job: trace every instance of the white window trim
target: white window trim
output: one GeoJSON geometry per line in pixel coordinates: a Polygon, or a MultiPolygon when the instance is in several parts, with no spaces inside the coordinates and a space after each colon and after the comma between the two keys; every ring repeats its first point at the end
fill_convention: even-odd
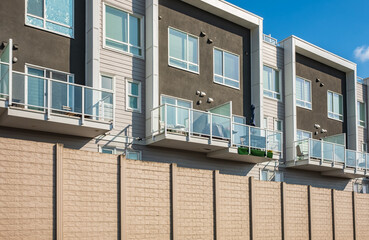
{"type": "Polygon", "coordinates": [[[283,120],[276,118],[274,118],[273,121],[274,126],[272,127],[274,128],[273,131],[276,131],[283,132],[283,120]],[[281,130],[276,130],[277,122],[280,121],[281,123],[281,130]]]}
{"type": "MultiPolygon", "coordinates": [[[[278,72],[279,78],[279,87],[280,91],[279,93],[274,91],[265,89],[263,85],[263,96],[269,99],[274,100],[279,102],[283,102],[282,95],[283,90],[282,87],[282,70],[275,67],[273,67],[267,64],[263,64],[263,66],[270,68],[273,70],[278,72]],[[280,95],[280,99],[272,97],[269,96],[264,94],[264,90],[265,91],[272,93],[273,95],[276,94],[280,95]]],[[[264,76],[263,77],[264,79],[264,76]]]]}
{"type": "Polygon", "coordinates": [[[366,128],[367,126],[367,118],[366,114],[367,116],[366,111],[367,111],[366,108],[366,103],[361,101],[357,101],[357,106],[358,104],[358,103],[363,104],[364,104],[364,121],[360,120],[360,116],[358,114],[357,118],[357,122],[358,126],[362,128],[366,128]],[[359,124],[362,122],[364,122],[364,125],[359,124]]]}
{"type": "MultiPolygon", "coordinates": [[[[284,182],[284,172],[277,170],[264,169],[260,169],[259,173],[259,177],[260,181],[276,182],[284,182]],[[274,171],[274,175],[277,173],[279,173],[281,177],[281,181],[277,181],[273,180],[275,181],[269,180],[262,180],[262,173],[264,172],[268,172],[268,173],[272,172],[273,173],[274,171]]],[[[274,178],[275,180],[275,175],[274,178]]]]}
{"type": "Polygon", "coordinates": [[[163,105],[162,101],[162,97],[166,97],[171,98],[182,101],[189,102],[191,105],[191,110],[193,107],[193,101],[186,99],[172,96],[164,94],[161,94],[160,97],[160,105],[163,105]]]}
{"type": "Polygon", "coordinates": [[[103,49],[106,49],[115,52],[127,55],[133,57],[141,59],[145,59],[145,48],[144,44],[145,34],[145,30],[144,32],[145,27],[144,25],[145,21],[144,16],[139,15],[127,10],[109,3],[110,4],[106,4],[104,1],[103,6],[103,49]],[[106,6],[117,9],[117,10],[122,11],[128,14],[127,24],[128,26],[128,42],[126,43],[122,42],[109,38],[108,39],[115,42],[122,43],[128,46],[128,50],[127,52],[122,50],[111,47],[106,45],[106,38],[107,40],[106,33],[106,6]],[[140,19],[141,29],[141,47],[135,46],[129,43],[129,15],[133,16],[140,19]],[[129,52],[131,46],[138,48],[141,48],[141,56],[129,52]]]}
{"type": "Polygon", "coordinates": [[[193,73],[198,74],[200,73],[200,53],[199,55],[200,50],[199,37],[183,31],[170,26],[168,28],[168,65],[172,67],[176,68],[193,73]],[[184,60],[175,58],[170,56],[170,38],[169,29],[173,29],[173,30],[181,32],[185,34],[186,34],[187,38],[187,42],[186,40],[187,46],[186,45],[187,52],[187,59],[188,57],[189,53],[188,42],[188,36],[190,36],[196,38],[197,38],[197,54],[198,64],[197,62],[198,71],[193,71],[187,68],[183,68],[178,66],[176,66],[170,63],[170,59],[172,58],[172,59],[186,63],[186,64],[188,67],[190,63],[192,65],[196,65],[196,64],[189,62],[188,59],[185,61],[184,60]]]}
{"type": "MultiPolygon", "coordinates": [[[[296,78],[299,78],[305,81],[311,82],[310,83],[310,96],[311,102],[309,102],[305,100],[303,100],[297,99],[297,93],[296,96],[296,106],[302,108],[310,110],[312,110],[312,100],[313,102],[312,95],[312,81],[309,80],[302,77],[296,75],[296,78]],[[304,106],[299,105],[298,106],[297,101],[300,101],[305,103],[306,106],[306,103],[310,103],[311,104],[311,108],[304,106]]],[[[303,88],[305,88],[305,84],[304,83],[303,88]]],[[[297,82],[297,79],[296,80],[297,82]]]]}
{"type": "Polygon", "coordinates": [[[335,113],[333,112],[329,112],[329,108],[328,106],[329,102],[328,101],[329,97],[329,93],[332,93],[332,100],[333,102],[333,98],[334,94],[336,94],[342,97],[342,110],[344,113],[344,106],[343,95],[329,90],[327,92],[327,114],[328,118],[334,120],[342,122],[344,121],[344,117],[343,113],[341,114],[335,113]],[[341,116],[343,120],[339,119],[332,117],[329,116],[330,113],[337,116],[341,116]]]}
{"type": "Polygon", "coordinates": [[[141,104],[142,100],[141,87],[141,82],[130,79],[126,79],[126,111],[130,111],[134,112],[141,113],[141,104]],[[129,83],[133,83],[138,84],[138,96],[131,95],[134,97],[138,97],[138,108],[136,109],[130,108],[129,105],[129,98],[130,96],[128,92],[129,83]]]}
{"type": "Polygon", "coordinates": [[[74,4],[75,0],[73,0],[73,19],[72,26],[68,26],[68,25],[56,22],[51,20],[47,20],[45,17],[46,13],[45,2],[45,0],[43,0],[43,13],[44,17],[43,18],[32,14],[28,14],[27,12],[27,8],[28,0],[25,0],[25,25],[31,27],[35,28],[49,32],[63,36],[73,39],[74,39],[75,29],[75,8],[74,4]],[[46,28],[46,22],[48,22],[64,27],[72,29],[72,35],[70,36],[67,34],[62,33],[52,30],[46,28]],[[43,20],[43,27],[36,26],[29,23],[27,23],[27,16],[30,16],[38,19],[43,20]]]}
{"type": "Polygon", "coordinates": [[[213,47],[213,83],[228,87],[240,90],[241,86],[241,60],[240,55],[236,54],[231,52],[217,47],[213,47]],[[224,53],[226,52],[232,55],[234,55],[238,57],[238,79],[240,80],[237,80],[229,78],[216,74],[215,73],[215,69],[214,54],[215,50],[217,50],[222,51],[223,57],[222,67],[223,69],[223,74],[224,76],[225,70],[224,57],[224,53]],[[230,81],[237,82],[239,86],[237,87],[231,86],[224,83],[225,81],[225,79],[230,81]],[[215,81],[215,76],[220,77],[223,79],[223,83],[219,83],[215,81]]]}

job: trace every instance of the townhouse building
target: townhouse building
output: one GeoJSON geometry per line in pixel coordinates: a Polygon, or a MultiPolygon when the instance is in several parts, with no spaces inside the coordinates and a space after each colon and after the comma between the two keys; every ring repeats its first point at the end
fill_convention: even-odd
{"type": "Polygon", "coordinates": [[[333,188],[343,190],[367,191],[366,175],[369,168],[369,157],[367,153],[367,109],[368,95],[367,80],[356,77],[356,64],[294,36],[279,41],[263,33],[263,18],[222,0],[97,0],[85,1],[67,0],[62,2],[47,0],[2,0],[0,4],[1,69],[0,90],[0,137],[63,143],[65,147],[114,154],[126,154],[127,158],[166,162],[174,162],[181,166],[209,169],[218,169],[224,173],[253,176],[258,179],[333,188]]]}

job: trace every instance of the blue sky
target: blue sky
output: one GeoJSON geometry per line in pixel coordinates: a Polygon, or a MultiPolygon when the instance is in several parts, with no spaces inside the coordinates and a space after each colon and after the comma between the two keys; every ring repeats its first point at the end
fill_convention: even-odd
{"type": "Polygon", "coordinates": [[[278,39],[281,40],[291,35],[294,35],[358,64],[358,75],[365,78],[369,76],[369,0],[311,0],[307,1],[289,0],[228,0],[228,1],[260,16],[264,18],[264,33],[269,34],[278,39]]]}

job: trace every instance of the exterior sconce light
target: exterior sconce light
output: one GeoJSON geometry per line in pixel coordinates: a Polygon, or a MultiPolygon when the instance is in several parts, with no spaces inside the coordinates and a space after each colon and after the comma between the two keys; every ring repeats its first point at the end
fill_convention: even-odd
{"type": "Polygon", "coordinates": [[[200,92],[199,96],[202,97],[206,96],[206,93],[204,92],[200,92]]]}
{"type": "Polygon", "coordinates": [[[316,78],[316,82],[320,82],[321,80],[318,78],[316,78]]]}
{"type": "Polygon", "coordinates": [[[319,124],[315,124],[314,126],[317,130],[318,128],[319,130],[320,126],[319,124]]]}
{"type": "Polygon", "coordinates": [[[207,100],[207,103],[212,103],[214,101],[212,97],[211,99],[210,96],[207,100]]]}
{"type": "Polygon", "coordinates": [[[202,102],[202,100],[198,100],[197,103],[197,105],[200,105],[202,102]]]}
{"type": "Polygon", "coordinates": [[[318,135],[320,133],[317,131],[315,131],[315,135],[318,135]]]}
{"type": "Polygon", "coordinates": [[[320,87],[323,87],[324,85],[324,83],[320,83],[320,87]]]}
{"type": "Polygon", "coordinates": [[[212,44],[213,42],[213,40],[209,38],[207,41],[208,44],[212,44]]]}
{"type": "Polygon", "coordinates": [[[12,62],[15,63],[18,61],[17,57],[13,57],[13,58],[12,62]]]}
{"type": "Polygon", "coordinates": [[[196,91],[196,95],[200,95],[201,92],[198,90],[196,91]]]}
{"type": "Polygon", "coordinates": [[[206,35],[206,33],[202,31],[201,31],[200,35],[201,37],[205,37],[206,35]]]}
{"type": "Polygon", "coordinates": [[[321,132],[322,133],[327,133],[327,130],[326,129],[322,129],[321,132]]]}

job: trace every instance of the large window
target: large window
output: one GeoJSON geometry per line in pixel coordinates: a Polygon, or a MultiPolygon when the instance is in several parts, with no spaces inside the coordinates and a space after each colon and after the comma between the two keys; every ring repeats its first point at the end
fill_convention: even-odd
{"type": "Polygon", "coordinates": [[[231,87],[239,89],[240,87],[240,65],[239,56],[222,50],[216,49],[214,49],[213,57],[214,59],[214,82],[231,87]]]}
{"type": "Polygon", "coordinates": [[[357,111],[358,117],[358,125],[364,127],[366,126],[366,108],[365,103],[361,102],[357,102],[357,109],[358,113],[357,111]]]}
{"type": "Polygon", "coordinates": [[[307,80],[297,77],[296,78],[296,105],[301,107],[310,109],[312,108],[311,89],[311,82],[307,80]]]}
{"type": "Polygon", "coordinates": [[[139,112],[141,111],[141,84],[138,82],[130,80],[128,80],[127,83],[127,100],[126,98],[127,106],[127,110],[131,110],[139,112]]]}
{"type": "Polygon", "coordinates": [[[198,38],[194,36],[188,34],[171,28],[169,28],[169,49],[168,47],[169,55],[169,65],[175,67],[197,73],[199,73],[199,51],[198,38]]]}
{"type": "Polygon", "coordinates": [[[105,41],[104,43],[106,47],[112,48],[123,52],[127,52],[137,56],[142,56],[143,50],[142,52],[143,38],[142,33],[143,29],[142,22],[142,18],[109,6],[105,5],[105,41]]]}
{"type": "Polygon", "coordinates": [[[327,102],[328,108],[328,117],[332,119],[341,120],[342,122],[343,118],[343,96],[337,93],[336,93],[329,91],[328,92],[328,98],[327,102]]]}
{"type": "Polygon", "coordinates": [[[74,0],[26,0],[26,24],[70,37],[74,37],[74,0]]]}
{"type": "Polygon", "coordinates": [[[281,85],[280,77],[280,73],[279,71],[264,65],[263,70],[263,78],[264,92],[264,96],[270,97],[276,99],[281,100],[281,88],[280,83],[281,85]]]}
{"type": "Polygon", "coordinates": [[[106,76],[102,75],[101,78],[101,89],[104,90],[109,90],[107,91],[102,91],[101,95],[102,95],[101,105],[102,109],[101,110],[103,114],[104,117],[111,119],[113,119],[113,95],[111,92],[113,89],[113,78],[109,76],[106,76]]]}
{"type": "MultiPolygon", "coordinates": [[[[188,126],[189,111],[192,107],[192,102],[190,101],[180,99],[168,96],[161,96],[161,103],[162,105],[167,104],[166,111],[166,122],[169,127],[178,128],[183,128],[187,126],[188,126]]],[[[161,114],[164,120],[164,109],[163,107],[161,114]]]]}

